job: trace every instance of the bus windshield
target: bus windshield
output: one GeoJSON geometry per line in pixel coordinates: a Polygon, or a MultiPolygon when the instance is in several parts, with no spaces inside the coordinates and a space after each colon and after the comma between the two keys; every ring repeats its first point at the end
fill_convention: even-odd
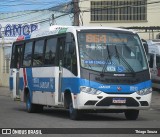
{"type": "Polygon", "coordinates": [[[115,32],[94,32],[90,31],[86,32],[81,31],[79,32],[78,33],[78,37],[79,51],[80,57],[81,67],[92,70],[102,72],[126,73],[139,72],[148,69],[147,63],[143,48],[142,47],[141,42],[137,34],[128,33],[120,32],[121,31],[115,32]]]}

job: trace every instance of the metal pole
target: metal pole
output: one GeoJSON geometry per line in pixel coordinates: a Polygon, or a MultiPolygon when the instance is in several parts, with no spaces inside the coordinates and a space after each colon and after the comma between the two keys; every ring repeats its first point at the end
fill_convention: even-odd
{"type": "Polygon", "coordinates": [[[150,34],[150,28],[149,31],[149,41],[151,39],[150,34]]]}
{"type": "Polygon", "coordinates": [[[152,39],[154,39],[154,32],[152,28],[152,39]]]}
{"type": "Polygon", "coordinates": [[[3,64],[2,62],[3,66],[3,73],[5,73],[5,61],[4,48],[4,31],[2,31],[2,54],[3,64]]]}
{"type": "Polygon", "coordinates": [[[79,11],[80,13],[79,6],[79,0],[72,0],[73,2],[73,6],[74,20],[73,25],[75,26],[79,26],[79,11]]]}
{"type": "Polygon", "coordinates": [[[54,14],[52,14],[52,25],[54,25],[55,24],[54,19],[54,14]]]}

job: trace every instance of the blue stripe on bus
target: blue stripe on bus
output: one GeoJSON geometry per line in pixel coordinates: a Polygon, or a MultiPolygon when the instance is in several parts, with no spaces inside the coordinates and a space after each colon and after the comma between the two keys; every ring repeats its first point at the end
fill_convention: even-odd
{"type": "MultiPolygon", "coordinates": [[[[35,77],[34,78],[28,77],[28,86],[31,91],[41,91],[54,92],[55,90],[55,83],[54,85],[55,81],[55,78],[46,78],[42,77],[44,78],[37,77],[39,78],[35,77]]],[[[24,82],[23,78],[20,78],[20,79],[19,87],[22,91],[24,87],[24,82]]]]}
{"type": "Polygon", "coordinates": [[[54,85],[55,81],[55,78],[33,78],[32,80],[33,84],[31,86],[33,91],[41,91],[54,92],[55,90],[55,83],[54,85]]]}
{"type": "Polygon", "coordinates": [[[24,86],[24,81],[22,77],[20,77],[19,80],[19,89],[22,90],[23,90],[24,86]]]}
{"type": "Polygon", "coordinates": [[[82,81],[82,79],[78,78],[62,78],[62,91],[69,90],[74,93],[80,93],[80,89],[79,86],[81,85],[82,81]]]}
{"type": "Polygon", "coordinates": [[[74,93],[78,93],[80,92],[80,88],[78,87],[82,86],[86,86],[89,87],[94,88],[103,92],[110,93],[117,93],[117,88],[119,87],[122,89],[118,92],[123,93],[132,93],[145,88],[150,88],[151,86],[151,80],[149,80],[145,82],[140,83],[132,85],[116,85],[106,84],[102,84],[95,82],[84,79],[72,78],[63,78],[62,86],[63,92],[65,89],[69,89],[74,93]]]}
{"type": "MultiPolygon", "coordinates": [[[[85,79],[77,78],[62,78],[62,91],[69,90],[75,94],[80,93],[80,86],[85,86],[89,87],[94,88],[103,92],[110,93],[117,93],[117,88],[119,87],[122,89],[118,92],[123,93],[132,93],[145,88],[150,88],[151,86],[151,80],[145,81],[147,82],[142,82],[137,84],[131,85],[120,85],[103,84],[91,81],[85,79]]],[[[31,73],[33,72],[31,70],[27,70],[27,74],[28,86],[31,92],[32,91],[55,92],[55,77],[35,77],[33,78],[31,73]]],[[[20,78],[20,88],[23,89],[23,78],[20,78]]]]}
{"type": "MultiPolygon", "coordinates": [[[[32,85],[32,68],[26,68],[26,72],[27,82],[28,86],[30,86],[32,85]]],[[[31,88],[32,87],[30,87],[30,88],[31,88]]]]}

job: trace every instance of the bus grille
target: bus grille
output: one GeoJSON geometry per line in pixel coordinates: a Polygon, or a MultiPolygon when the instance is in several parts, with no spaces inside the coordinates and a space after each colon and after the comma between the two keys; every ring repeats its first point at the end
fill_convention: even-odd
{"type": "MultiPolygon", "coordinates": [[[[125,97],[126,99],[126,103],[124,104],[117,103],[117,104],[112,102],[113,98],[114,97],[107,97],[105,98],[96,104],[96,106],[104,106],[117,105],[124,105],[130,107],[135,107],[139,106],[139,103],[134,99],[130,97],[125,97]]],[[[114,98],[116,98],[115,96],[114,98]]]]}
{"type": "Polygon", "coordinates": [[[95,105],[97,101],[92,100],[90,100],[88,101],[83,105],[95,105]]]}

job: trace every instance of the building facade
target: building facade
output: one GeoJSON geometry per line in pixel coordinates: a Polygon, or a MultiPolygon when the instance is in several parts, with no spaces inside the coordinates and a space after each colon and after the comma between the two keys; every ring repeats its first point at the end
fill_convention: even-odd
{"type": "Polygon", "coordinates": [[[160,7],[160,2],[156,0],[88,0],[86,1],[80,1],[79,5],[80,9],[80,18],[81,24],[89,26],[106,26],[113,27],[132,28],[138,32],[143,39],[154,39],[159,38],[160,30],[160,22],[160,7]]]}
{"type": "Polygon", "coordinates": [[[10,69],[9,71],[10,65],[10,61],[11,53],[12,43],[20,36],[29,36],[30,34],[31,33],[39,28],[38,24],[28,24],[20,22],[5,22],[1,23],[0,24],[1,28],[0,29],[0,86],[8,86],[9,84],[9,75],[10,69]]]}
{"type": "Polygon", "coordinates": [[[9,86],[9,73],[11,52],[12,44],[15,40],[16,42],[17,37],[22,36],[28,36],[34,31],[38,29],[49,29],[50,26],[55,24],[56,25],[72,25],[73,22],[71,18],[70,11],[70,7],[68,6],[62,5],[62,6],[46,10],[38,11],[29,11],[10,13],[0,13],[0,86],[9,86]]]}

